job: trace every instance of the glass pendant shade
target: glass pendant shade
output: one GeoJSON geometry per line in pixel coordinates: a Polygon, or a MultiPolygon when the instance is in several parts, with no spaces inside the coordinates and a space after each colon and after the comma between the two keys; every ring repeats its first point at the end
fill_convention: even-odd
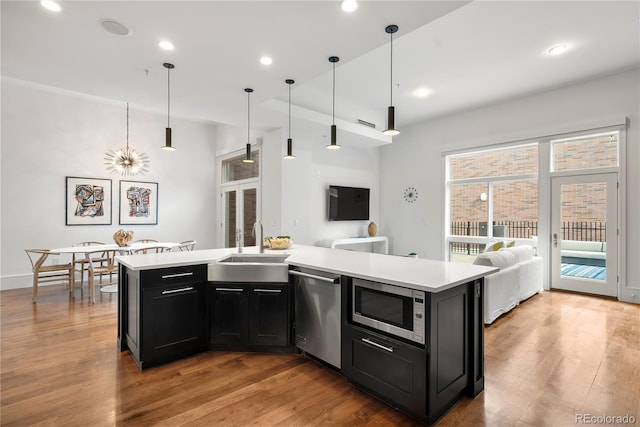
{"type": "Polygon", "coordinates": [[[105,154],[105,165],[110,172],[119,174],[123,176],[133,176],[147,173],[149,169],[149,160],[146,154],[135,150],[129,147],[129,106],[127,102],[127,119],[126,142],[126,147],[115,150],[116,151],[109,149],[105,154]]]}

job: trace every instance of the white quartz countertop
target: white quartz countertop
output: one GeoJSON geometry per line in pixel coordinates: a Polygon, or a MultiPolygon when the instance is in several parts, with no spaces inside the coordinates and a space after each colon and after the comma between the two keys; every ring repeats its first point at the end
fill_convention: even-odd
{"type": "MultiPolygon", "coordinates": [[[[320,270],[353,277],[433,292],[439,292],[487,275],[498,270],[497,268],[468,264],[397,256],[300,245],[294,245],[286,250],[265,250],[265,253],[290,254],[285,262],[291,265],[320,270]]],[[[118,261],[132,270],[142,270],[214,263],[228,255],[237,253],[237,248],[227,248],[223,249],[215,249],[140,255],[117,256],[118,261]]],[[[258,253],[258,247],[246,247],[244,253],[258,253]]]]}

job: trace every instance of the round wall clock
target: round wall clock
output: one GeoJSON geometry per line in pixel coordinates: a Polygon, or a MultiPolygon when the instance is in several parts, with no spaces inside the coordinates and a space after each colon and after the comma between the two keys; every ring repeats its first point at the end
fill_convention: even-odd
{"type": "Polygon", "coordinates": [[[404,192],[404,200],[409,203],[413,203],[417,200],[418,194],[417,190],[413,187],[408,187],[404,192]]]}

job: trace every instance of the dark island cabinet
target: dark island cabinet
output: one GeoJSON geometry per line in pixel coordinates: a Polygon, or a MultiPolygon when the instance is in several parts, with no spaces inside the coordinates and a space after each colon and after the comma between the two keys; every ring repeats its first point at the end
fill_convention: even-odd
{"type": "Polygon", "coordinates": [[[277,351],[290,346],[291,325],[289,285],[285,283],[281,284],[264,283],[260,284],[248,283],[211,283],[210,288],[210,331],[209,344],[211,349],[263,350],[267,349],[277,351]]]}
{"type": "Polygon", "coordinates": [[[343,304],[342,341],[342,372],[353,383],[417,418],[432,424],[459,400],[464,395],[475,396],[481,392],[484,386],[484,379],[482,295],[482,278],[436,293],[427,293],[425,309],[426,320],[425,325],[426,337],[424,345],[412,343],[376,329],[354,322],[351,313],[352,302],[349,290],[349,279],[343,285],[343,304]]]}
{"type": "Polygon", "coordinates": [[[196,265],[170,268],[135,271],[127,270],[127,296],[128,302],[126,339],[128,346],[135,360],[142,369],[201,352],[206,350],[206,330],[207,326],[206,315],[206,265],[196,265]]]}
{"type": "Polygon", "coordinates": [[[427,392],[427,353],[424,348],[419,348],[360,327],[348,323],[343,329],[342,344],[343,351],[342,368],[347,378],[373,394],[383,397],[385,401],[410,413],[424,415],[427,392]]]}

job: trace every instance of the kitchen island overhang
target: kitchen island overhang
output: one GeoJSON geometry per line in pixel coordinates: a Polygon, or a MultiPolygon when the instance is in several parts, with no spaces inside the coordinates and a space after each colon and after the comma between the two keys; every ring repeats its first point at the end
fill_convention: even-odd
{"type": "MultiPolygon", "coordinates": [[[[484,389],[483,296],[483,277],[494,272],[496,268],[464,264],[299,245],[295,245],[285,251],[266,251],[289,255],[285,262],[291,267],[311,268],[337,274],[343,277],[342,291],[343,299],[339,315],[342,320],[343,338],[342,344],[343,362],[342,372],[350,382],[417,418],[432,423],[465,395],[476,396],[484,389]],[[400,350],[404,343],[351,321],[350,312],[351,279],[362,279],[426,292],[429,311],[425,344],[417,347],[418,355],[415,364],[417,375],[427,374],[410,394],[386,390],[382,382],[367,382],[367,363],[358,365],[357,352],[366,357],[378,357],[373,353],[362,353],[381,347],[371,343],[372,339],[400,350]],[[457,360],[457,367],[447,372],[438,365],[451,365],[450,360],[457,360]],[[455,333],[451,333],[451,322],[459,326],[455,333]],[[457,372],[464,374],[459,378],[451,378],[457,372]],[[437,386],[444,381],[448,381],[446,387],[437,386]]],[[[126,277],[134,277],[136,282],[141,277],[167,277],[174,281],[198,271],[237,252],[235,248],[119,257],[121,278],[118,299],[118,348],[122,351],[129,350],[140,369],[139,342],[137,334],[133,341],[126,331],[135,330],[139,334],[143,329],[141,324],[129,324],[130,313],[142,312],[141,306],[144,292],[128,285],[126,277]]],[[[181,283],[175,285],[178,292],[194,293],[201,288],[212,288],[215,284],[206,280],[198,285],[181,283]]],[[[209,349],[203,340],[172,360],[209,349]]],[[[245,254],[258,253],[258,248],[245,248],[245,254]]],[[[202,334],[199,328],[193,335],[202,334]]],[[[295,319],[290,317],[291,328],[295,319]]],[[[174,295],[172,290],[164,291],[174,295]]],[[[207,315],[210,308],[207,301],[207,315]]]]}

